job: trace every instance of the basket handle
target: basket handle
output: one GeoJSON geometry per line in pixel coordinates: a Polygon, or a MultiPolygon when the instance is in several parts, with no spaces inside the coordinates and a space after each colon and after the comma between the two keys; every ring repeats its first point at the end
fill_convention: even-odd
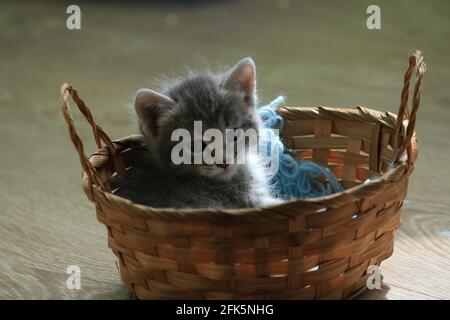
{"type": "Polygon", "coordinates": [[[89,185],[91,189],[91,195],[93,195],[93,186],[94,184],[100,187],[105,191],[109,191],[109,187],[104,183],[102,181],[100,176],[85,153],[83,143],[75,128],[74,122],[69,105],[69,97],[70,95],[80,111],[91,126],[93,134],[96,144],[99,149],[102,147],[102,141],[112,157],[115,169],[118,173],[122,173],[126,169],[123,160],[110,138],[101,127],[97,125],[89,109],[82,99],[79,96],[76,90],[69,84],[66,83],[61,86],[61,92],[62,111],[69,130],[70,137],[76,150],[79,155],[81,165],[87,176],[89,185]]]}
{"type": "Polygon", "coordinates": [[[404,83],[401,95],[401,100],[396,122],[396,127],[394,145],[397,149],[397,156],[395,160],[396,162],[406,149],[407,150],[408,160],[408,167],[410,167],[412,163],[411,144],[411,140],[414,134],[416,115],[420,104],[421,92],[421,84],[422,78],[426,70],[426,65],[423,59],[422,53],[417,49],[409,58],[409,66],[404,76],[404,83]],[[408,105],[410,82],[415,71],[416,75],[412,101],[412,108],[410,114],[408,111],[408,105]],[[408,124],[406,130],[406,136],[401,145],[399,145],[400,137],[402,130],[402,124],[404,120],[408,120],[408,124]]]}

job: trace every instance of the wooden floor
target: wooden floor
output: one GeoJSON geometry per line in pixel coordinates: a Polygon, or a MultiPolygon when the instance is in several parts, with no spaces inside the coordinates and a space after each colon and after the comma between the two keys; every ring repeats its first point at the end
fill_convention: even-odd
{"type": "MultiPolygon", "coordinates": [[[[151,86],[153,77],[168,71],[178,70],[199,60],[229,63],[251,54],[256,60],[261,101],[266,102],[282,93],[286,94],[290,105],[313,106],[343,106],[358,105],[396,112],[400,98],[401,84],[409,53],[417,48],[424,52],[428,67],[417,123],[420,153],[404,205],[402,224],[396,235],[395,253],[381,265],[384,281],[381,289],[363,292],[360,299],[450,299],[450,92],[449,42],[437,39],[450,39],[449,1],[379,1],[382,11],[382,30],[369,32],[365,27],[366,7],[356,0],[338,7],[336,1],[292,1],[289,10],[278,9],[274,1],[261,1],[256,11],[252,1],[242,0],[189,9],[167,6],[142,8],[125,7],[121,4],[100,8],[102,2],[87,3],[81,6],[84,18],[81,31],[73,32],[65,29],[65,7],[58,2],[40,3],[30,1],[10,2],[0,12],[0,173],[0,299],[129,299],[129,293],[119,278],[113,255],[107,246],[104,226],[97,222],[92,205],[81,191],[80,166],[61,115],[58,94],[60,83],[71,82],[90,105],[99,123],[116,139],[135,131],[126,107],[137,87],[151,86]],[[69,290],[66,286],[66,270],[71,264],[81,267],[81,290],[69,290]]],[[[89,131],[86,125],[79,125],[85,140],[89,140],[89,131]]],[[[86,144],[88,151],[94,150],[91,142],[86,144]]]]}

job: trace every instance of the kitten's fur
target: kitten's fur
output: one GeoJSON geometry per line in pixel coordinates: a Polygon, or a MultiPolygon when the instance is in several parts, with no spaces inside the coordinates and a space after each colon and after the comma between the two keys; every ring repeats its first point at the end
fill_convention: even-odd
{"type": "Polygon", "coordinates": [[[270,195],[269,177],[262,166],[247,164],[230,164],[227,168],[217,165],[173,164],[170,158],[172,147],[179,142],[171,141],[172,130],[183,127],[192,133],[194,121],[203,121],[203,129],[216,128],[223,131],[227,128],[236,128],[261,130],[261,121],[256,112],[256,96],[255,89],[256,83],[254,62],[251,58],[246,58],[237,63],[233,68],[222,74],[202,73],[188,76],[172,83],[159,93],[148,89],[141,89],[136,93],[134,104],[140,128],[149,151],[142,154],[136,165],[124,175],[117,194],[138,203],[158,207],[189,208],[233,208],[256,207],[279,202],[270,195]]]}

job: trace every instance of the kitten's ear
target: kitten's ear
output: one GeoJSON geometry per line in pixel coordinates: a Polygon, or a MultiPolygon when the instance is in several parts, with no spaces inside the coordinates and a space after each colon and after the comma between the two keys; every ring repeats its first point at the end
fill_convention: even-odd
{"type": "Polygon", "coordinates": [[[255,65],[253,59],[248,57],[241,60],[226,73],[223,85],[225,89],[232,90],[236,90],[244,93],[244,100],[248,105],[252,105],[256,103],[256,96],[255,92],[256,82],[256,76],[255,65]]]}
{"type": "Polygon", "coordinates": [[[139,89],[136,94],[134,100],[134,104],[136,113],[138,117],[139,122],[141,126],[144,131],[149,131],[152,135],[156,137],[159,132],[159,124],[162,117],[174,106],[175,102],[170,98],[164,95],[149,89],[139,89]]]}

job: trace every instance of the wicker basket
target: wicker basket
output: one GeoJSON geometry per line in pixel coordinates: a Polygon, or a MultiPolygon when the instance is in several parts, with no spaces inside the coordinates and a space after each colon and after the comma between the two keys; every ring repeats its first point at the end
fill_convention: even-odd
{"type": "Polygon", "coordinates": [[[408,178],[412,171],[418,152],[414,131],[416,115],[420,100],[420,86],[425,67],[421,53],[417,51],[409,58],[409,66],[405,75],[398,115],[364,108],[308,108],[282,107],[279,112],[286,120],[282,138],[286,144],[300,153],[302,157],[329,167],[347,189],[343,192],[310,200],[295,200],[276,206],[253,209],[223,210],[202,209],[198,210],[160,209],[135,204],[112,193],[117,187],[113,178],[132,166],[136,154],[144,149],[140,135],[134,135],[112,142],[108,136],[95,122],[89,110],[72,87],[66,84],[61,87],[63,112],[84,171],[83,188],[89,199],[95,203],[98,220],[106,226],[108,231],[108,245],[119,258],[121,277],[138,299],[339,299],[355,297],[366,287],[369,266],[378,265],[393,253],[394,230],[399,227],[402,203],[407,193],[408,178]],[[88,159],[85,154],[82,142],[76,132],[69,108],[70,95],[91,126],[99,150],[88,159]],[[407,108],[410,79],[416,73],[411,112],[407,108]],[[364,183],[366,179],[373,176],[380,178],[364,183]],[[388,170],[389,163],[394,163],[394,170],[388,170]]]}

